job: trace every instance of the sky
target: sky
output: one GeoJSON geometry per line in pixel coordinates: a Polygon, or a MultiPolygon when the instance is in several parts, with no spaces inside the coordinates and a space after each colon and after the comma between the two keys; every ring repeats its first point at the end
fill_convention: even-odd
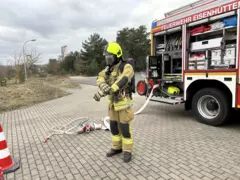
{"type": "Polygon", "coordinates": [[[25,45],[25,51],[29,52],[32,48],[36,48],[41,55],[40,62],[41,64],[48,63],[49,58],[57,58],[61,53],[61,46],[67,45],[67,51],[80,51],[83,42],[93,33],[98,33],[108,41],[115,41],[117,31],[125,27],[137,27],[145,24],[150,31],[152,21],[156,19],[160,19],[164,17],[164,13],[196,1],[197,0],[169,0],[165,1],[155,0],[96,0],[92,1],[76,0],[1,0],[0,11],[0,64],[6,64],[9,59],[11,59],[15,52],[18,53],[22,51],[24,42],[33,39],[37,40],[34,42],[30,42],[25,45]]]}

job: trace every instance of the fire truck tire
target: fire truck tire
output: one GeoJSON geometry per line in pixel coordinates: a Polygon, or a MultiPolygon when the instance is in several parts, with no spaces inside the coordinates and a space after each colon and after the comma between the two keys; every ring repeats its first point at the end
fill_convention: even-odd
{"type": "Polygon", "coordinates": [[[137,85],[137,91],[140,96],[145,96],[147,92],[148,88],[148,87],[145,81],[143,80],[142,80],[138,82],[137,85]]]}
{"type": "Polygon", "coordinates": [[[219,126],[224,124],[228,121],[230,114],[231,110],[231,106],[226,96],[221,90],[214,88],[206,88],[199,90],[194,96],[192,100],[192,108],[195,115],[198,121],[205,124],[215,126],[219,126]]]}

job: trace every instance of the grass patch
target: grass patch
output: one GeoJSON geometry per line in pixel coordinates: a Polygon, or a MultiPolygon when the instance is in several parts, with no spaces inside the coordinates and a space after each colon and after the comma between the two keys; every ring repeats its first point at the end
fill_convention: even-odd
{"type": "Polygon", "coordinates": [[[26,82],[25,84],[14,84],[14,81],[8,81],[7,86],[5,87],[0,87],[0,113],[17,109],[30,106],[35,104],[62,97],[71,94],[68,92],[63,90],[62,88],[80,88],[80,86],[73,83],[67,78],[65,77],[49,77],[45,78],[29,78],[26,82]]]}
{"type": "Polygon", "coordinates": [[[66,76],[49,76],[45,78],[40,78],[43,80],[45,81],[43,82],[50,83],[52,85],[64,88],[80,88],[82,87],[78,84],[74,83],[66,76]]]}

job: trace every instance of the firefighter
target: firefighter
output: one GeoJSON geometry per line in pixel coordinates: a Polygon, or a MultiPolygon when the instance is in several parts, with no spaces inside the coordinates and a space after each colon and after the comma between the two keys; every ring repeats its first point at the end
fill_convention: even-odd
{"type": "Polygon", "coordinates": [[[122,152],[123,150],[123,159],[125,163],[131,161],[133,145],[132,128],[132,121],[134,118],[134,114],[132,98],[131,93],[131,88],[129,84],[134,75],[134,69],[131,64],[128,63],[123,59],[121,46],[115,42],[110,42],[105,48],[103,54],[105,57],[106,64],[106,68],[99,72],[97,80],[97,84],[100,89],[100,91],[93,96],[96,101],[100,101],[100,98],[108,95],[108,112],[110,120],[110,126],[112,137],[112,145],[111,150],[107,152],[106,156],[111,157],[122,152]],[[122,74],[119,69],[122,64],[124,64],[122,74]]]}

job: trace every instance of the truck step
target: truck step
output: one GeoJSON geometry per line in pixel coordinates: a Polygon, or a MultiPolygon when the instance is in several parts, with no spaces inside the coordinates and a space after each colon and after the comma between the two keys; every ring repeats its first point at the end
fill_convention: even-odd
{"type": "Polygon", "coordinates": [[[155,98],[151,98],[150,101],[162,103],[173,105],[181,104],[185,102],[183,99],[184,98],[177,98],[173,99],[167,98],[163,98],[157,97],[159,98],[153,97],[155,98]]]}

